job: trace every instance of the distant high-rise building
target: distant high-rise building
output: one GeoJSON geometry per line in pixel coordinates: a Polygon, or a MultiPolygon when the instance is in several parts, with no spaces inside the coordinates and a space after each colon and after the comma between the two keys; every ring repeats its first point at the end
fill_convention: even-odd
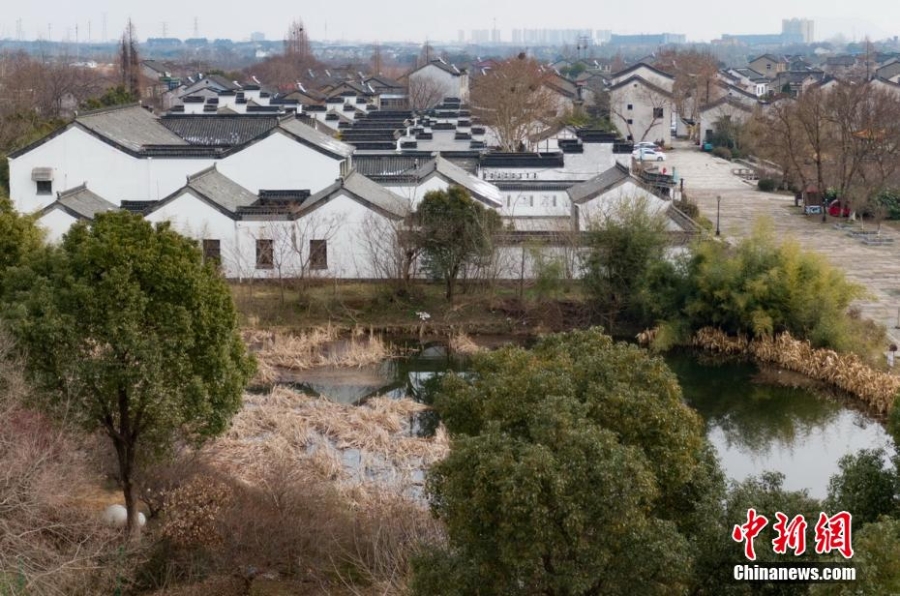
{"type": "Polygon", "coordinates": [[[265,41],[265,34],[261,32],[254,32],[250,34],[250,41],[253,42],[260,42],[265,41]]]}
{"type": "Polygon", "coordinates": [[[459,28],[458,33],[458,43],[462,44],[465,43],[465,30],[459,28]]]}
{"type": "Polygon", "coordinates": [[[814,21],[810,19],[791,18],[793,19],[783,19],[782,24],[782,35],[786,43],[811,43],[815,40],[814,29],[814,21]]]}
{"type": "Polygon", "coordinates": [[[645,34],[623,35],[611,34],[609,43],[613,45],[644,46],[653,46],[673,44],[682,44],[686,43],[686,36],[683,34],[661,33],[659,34],[645,34]]]}
{"type": "Polygon", "coordinates": [[[474,44],[487,44],[490,40],[490,30],[486,29],[480,29],[478,30],[472,30],[470,34],[470,41],[474,44]]]}
{"type": "Polygon", "coordinates": [[[523,33],[522,29],[512,29],[512,43],[515,45],[521,45],[523,42],[523,33]]]}
{"type": "Polygon", "coordinates": [[[501,42],[501,34],[499,29],[495,28],[491,30],[491,43],[496,44],[502,43],[501,42]]]}

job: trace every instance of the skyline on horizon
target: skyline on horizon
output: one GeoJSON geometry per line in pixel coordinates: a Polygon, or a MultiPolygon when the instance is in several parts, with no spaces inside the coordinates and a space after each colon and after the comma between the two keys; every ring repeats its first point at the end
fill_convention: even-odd
{"type": "Polygon", "coordinates": [[[135,4],[129,7],[103,0],[84,0],[76,5],[50,0],[50,7],[33,3],[17,5],[18,15],[7,11],[0,21],[0,39],[44,40],[72,42],[117,40],[131,17],[139,40],[158,37],[248,40],[252,32],[262,32],[267,40],[282,40],[292,20],[301,18],[311,40],[328,41],[458,43],[459,31],[463,29],[467,42],[473,30],[499,29],[502,42],[511,42],[513,29],[577,29],[608,30],[615,34],[670,33],[686,35],[688,42],[708,42],[725,34],[780,34],[782,19],[799,18],[815,21],[815,41],[825,41],[840,33],[847,41],[890,38],[900,33],[900,3],[885,3],[878,0],[859,0],[850,15],[845,7],[808,0],[760,0],[747,12],[720,11],[698,19],[694,15],[709,12],[702,0],[683,0],[676,11],[648,12],[646,5],[623,5],[613,17],[580,0],[567,6],[571,10],[565,14],[545,14],[546,6],[534,0],[502,0],[491,5],[490,12],[482,12],[483,5],[475,0],[458,0],[451,12],[441,7],[428,12],[409,0],[399,0],[375,9],[361,0],[350,0],[306,14],[277,13],[277,5],[256,13],[245,11],[222,11],[219,3],[197,0],[187,12],[172,0],[160,0],[153,5],[135,4]],[[877,26],[872,20],[858,17],[865,14],[877,15],[877,26]],[[583,14],[572,15],[583,4],[583,14]]]}

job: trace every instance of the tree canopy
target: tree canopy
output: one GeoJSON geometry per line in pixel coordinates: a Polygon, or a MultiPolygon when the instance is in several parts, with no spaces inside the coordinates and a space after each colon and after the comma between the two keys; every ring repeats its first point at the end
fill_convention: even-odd
{"type": "Polygon", "coordinates": [[[426,193],[416,212],[416,218],[419,225],[419,236],[424,255],[424,266],[431,276],[445,282],[447,299],[452,300],[457,279],[468,267],[476,265],[479,260],[489,257],[492,251],[492,235],[501,228],[500,216],[493,210],[487,209],[472,199],[464,188],[452,185],[447,191],[431,191],[426,193]]]}
{"type": "Polygon", "coordinates": [[[550,81],[551,73],[543,69],[537,61],[521,55],[499,63],[473,84],[471,99],[473,113],[496,132],[501,150],[509,152],[519,151],[529,144],[529,136],[540,131],[556,120],[556,105],[553,94],[546,85],[550,81]]]}
{"type": "Polygon", "coordinates": [[[597,329],[543,338],[531,351],[509,347],[476,359],[472,377],[447,376],[435,403],[452,437],[451,456],[431,469],[428,485],[433,510],[447,525],[450,541],[447,552],[434,553],[419,562],[415,586],[419,593],[676,594],[690,582],[693,553],[690,537],[708,506],[716,506],[721,480],[714,460],[707,456],[700,420],[682,401],[677,381],[662,361],[633,346],[616,344],[597,329]]]}
{"type": "Polygon", "coordinates": [[[59,247],[49,247],[32,260],[30,268],[15,270],[8,278],[7,315],[27,358],[29,372],[39,387],[46,389],[47,405],[79,419],[88,428],[101,428],[115,446],[129,521],[129,531],[135,531],[135,500],[133,474],[139,461],[165,451],[178,439],[199,442],[224,430],[241,405],[241,393],[254,368],[238,333],[236,314],[227,285],[211,265],[205,265],[197,245],[164,225],[154,227],[139,216],[121,211],[98,215],[92,227],[80,222],[72,228],[59,247]]]}

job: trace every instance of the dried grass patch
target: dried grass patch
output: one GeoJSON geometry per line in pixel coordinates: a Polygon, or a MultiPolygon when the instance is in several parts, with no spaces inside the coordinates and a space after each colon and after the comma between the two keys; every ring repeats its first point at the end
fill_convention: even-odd
{"type": "Polygon", "coordinates": [[[215,463],[243,481],[254,483],[267,476],[266,462],[288,459],[297,462],[296,473],[315,480],[336,480],[346,485],[377,484],[406,485],[416,483],[415,476],[433,463],[445,457],[449,449],[449,441],[442,428],[433,438],[410,437],[412,418],[427,407],[408,399],[374,398],[359,406],[344,405],[324,399],[311,397],[284,387],[277,387],[265,395],[245,395],[245,407],[235,418],[230,431],[207,449],[215,463]]]}
{"type": "Polygon", "coordinates": [[[696,333],[692,344],[703,349],[728,354],[748,354],[761,361],[772,363],[784,368],[830,384],[856,396],[881,414],[886,414],[892,406],[900,389],[900,377],[878,371],[867,365],[855,354],[839,353],[829,349],[813,348],[809,341],[796,340],[787,332],[771,337],[750,340],[745,336],[729,336],[721,330],[713,328],[704,328],[696,333]]]}
{"type": "Polygon", "coordinates": [[[267,385],[275,381],[277,367],[293,370],[304,370],[318,366],[360,367],[378,363],[397,355],[397,351],[381,337],[358,327],[354,329],[348,339],[341,341],[339,329],[330,325],[297,334],[286,334],[269,331],[249,331],[244,334],[245,340],[252,346],[259,346],[256,354],[259,366],[257,381],[267,385]]]}
{"type": "Polygon", "coordinates": [[[464,355],[469,355],[484,351],[486,349],[474,342],[474,340],[464,332],[459,332],[450,336],[449,341],[449,352],[464,355]]]}

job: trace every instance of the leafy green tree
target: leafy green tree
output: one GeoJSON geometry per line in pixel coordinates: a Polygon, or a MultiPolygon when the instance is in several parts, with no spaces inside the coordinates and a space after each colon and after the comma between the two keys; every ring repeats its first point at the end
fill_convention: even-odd
{"type": "Polygon", "coordinates": [[[598,215],[590,224],[589,237],[589,251],[585,266],[584,281],[600,312],[604,314],[608,325],[623,315],[643,324],[654,324],[653,316],[657,309],[655,305],[657,298],[651,287],[652,282],[670,272],[671,265],[665,260],[666,248],[669,242],[667,230],[667,219],[664,214],[653,210],[647,201],[641,198],[622,200],[618,206],[598,215]]]}
{"type": "Polygon", "coordinates": [[[120,85],[107,89],[103,95],[95,98],[90,98],[82,103],[83,109],[90,110],[119,105],[128,104],[136,102],[139,98],[132,93],[123,85],[120,85]]]}
{"type": "Polygon", "coordinates": [[[851,564],[856,570],[856,582],[815,585],[811,591],[814,596],[850,596],[876,594],[900,594],[900,520],[884,517],[873,523],[868,524],[853,535],[854,556],[851,564]]]}
{"type": "Polygon", "coordinates": [[[493,248],[492,237],[501,227],[500,217],[495,211],[485,208],[471,198],[464,188],[452,185],[447,191],[431,191],[426,193],[416,212],[420,240],[424,255],[424,264],[429,273],[435,278],[443,280],[446,286],[446,298],[452,301],[457,278],[467,268],[490,256],[493,248]]]}
{"type": "Polygon", "coordinates": [[[734,526],[746,524],[748,508],[753,508],[768,519],[768,524],[754,540],[756,563],[821,562],[824,558],[815,553],[812,527],[822,510],[822,503],[808,495],[806,491],[788,491],[783,488],[784,474],[767,472],[732,486],[726,501],[726,534],[719,537],[720,542],[724,541],[727,545],[724,549],[722,564],[718,568],[719,573],[707,576],[704,580],[710,594],[774,594],[781,595],[808,594],[809,585],[800,583],[769,583],[735,584],[732,580],[734,563],[741,561],[752,563],[744,558],[743,545],[728,538],[734,526]],[[784,555],[774,553],[773,542],[777,534],[774,527],[777,511],[792,519],[797,515],[802,515],[806,521],[813,525],[806,528],[807,546],[805,553],[797,557],[790,551],[784,555]]]}
{"type": "Polygon", "coordinates": [[[435,404],[452,437],[451,456],[431,469],[427,484],[434,512],[446,523],[450,540],[446,550],[428,556],[418,562],[414,588],[418,593],[531,594],[680,594],[690,584],[697,532],[709,512],[721,511],[722,477],[703,437],[700,419],[682,401],[678,382],[662,361],[633,346],[615,343],[598,329],[544,337],[530,350],[507,348],[476,358],[472,377],[447,375],[435,404]]]}
{"type": "Polygon", "coordinates": [[[137,536],[135,470],[142,459],[161,455],[178,440],[198,442],[224,431],[240,406],[242,391],[254,368],[238,332],[236,314],[227,285],[211,265],[205,264],[195,243],[163,225],[155,227],[140,217],[122,211],[99,215],[91,227],[81,223],[73,227],[60,246],[47,249],[28,271],[19,271],[7,296],[12,327],[25,351],[30,374],[39,386],[46,389],[48,407],[80,420],[88,429],[99,428],[108,436],[116,452],[119,476],[128,513],[128,534],[137,536]]]}
{"type": "Polygon", "coordinates": [[[885,465],[886,454],[880,449],[866,449],[854,454],[845,455],[839,462],[840,472],[832,476],[829,483],[827,506],[834,511],[846,510],[852,513],[854,521],[861,525],[875,521],[882,516],[897,513],[897,477],[896,470],[885,465]]]}
{"type": "Polygon", "coordinates": [[[39,250],[42,245],[43,235],[40,229],[36,227],[33,217],[19,214],[14,210],[10,201],[4,197],[0,197],[0,277],[8,268],[20,265],[31,254],[39,250]]]}

